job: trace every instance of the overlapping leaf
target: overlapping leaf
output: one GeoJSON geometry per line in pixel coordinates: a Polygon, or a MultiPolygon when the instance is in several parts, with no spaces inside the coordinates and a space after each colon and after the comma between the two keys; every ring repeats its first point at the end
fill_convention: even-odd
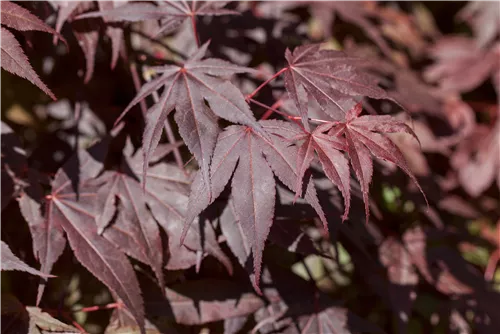
{"type": "Polygon", "coordinates": [[[149,314],[155,316],[161,316],[163,319],[186,325],[198,325],[210,322],[219,321],[227,318],[251,314],[264,305],[264,301],[247,287],[233,281],[220,279],[198,279],[180,284],[176,284],[165,289],[166,299],[158,293],[147,290],[144,293],[148,301],[146,308],[149,314]]]}
{"type": "Polygon", "coordinates": [[[305,90],[308,96],[316,100],[320,105],[323,111],[335,119],[339,119],[354,105],[353,96],[366,96],[377,99],[388,98],[386,92],[377,86],[377,80],[369,74],[361,72],[355,65],[365,64],[365,60],[349,57],[341,51],[321,50],[319,43],[297,47],[292,53],[287,49],[285,57],[288,62],[288,69],[285,73],[285,84],[287,91],[299,110],[304,126],[308,128],[307,102],[301,89],[305,90]]]}
{"type": "MultiPolygon", "coordinates": [[[[84,54],[86,63],[86,70],[83,82],[87,83],[92,79],[94,70],[96,51],[99,39],[99,25],[94,21],[89,20],[81,21],[77,21],[76,18],[78,15],[94,8],[93,1],[81,1],[61,2],[63,1],[54,3],[58,11],[56,25],[56,31],[60,32],[64,24],[68,21],[72,23],[73,32],[78,41],[81,48],[84,54]]],[[[112,52],[111,59],[111,68],[115,68],[123,43],[123,29],[118,25],[111,25],[107,24],[105,32],[111,41],[112,52]]],[[[123,2],[110,1],[98,1],[98,7],[102,10],[110,10],[121,7],[123,2]]]]}
{"type": "MultiPolygon", "coordinates": [[[[286,185],[292,189],[297,175],[295,164],[296,151],[285,143],[282,138],[275,135],[269,140],[263,137],[251,128],[247,126],[231,126],[219,135],[210,170],[211,193],[206,187],[199,172],[193,182],[186,221],[183,233],[183,237],[195,217],[220,195],[234,172],[232,183],[232,196],[236,215],[244,235],[253,254],[255,274],[254,286],[259,293],[259,284],[263,249],[273,221],[276,191],[275,186],[274,174],[286,185]]],[[[326,227],[326,219],[318,202],[312,181],[308,180],[304,198],[315,208],[326,227]]],[[[288,123],[275,121],[260,121],[261,126],[270,134],[277,127],[283,131],[287,128],[294,132],[298,131],[288,123]]]]}
{"type": "Polygon", "coordinates": [[[413,265],[410,254],[405,248],[403,244],[394,238],[389,237],[384,240],[379,249],[379,257],[381,262],[387,269],[388,277],[390,282],[389,291],[389,296],[393,308],[397,311],[398,317],[398,328],[400,333],[405,333],[408,329],[408,323],[411,313],[412,306],[415,299],[411,296],[416,293],[416,286],[419,280],[417,273],[413,265]]]}
{"type": "Polygon", "coordinates": [[[346,121],[333,125],[327,134],[334,136],[345,135],[347,146],[347,151],[351,164],[360,183],[365,204],[366,219],[368,222],[369,214],[369,204],[368,199],[369,185],[371,181],[373,172],[373,162],[370,153],[377,157],[393,163],[400,167],[415,183],[421,191],[423,193],[417,180],[408,166],[401,151],[390,139],[383,135],[382,133],[405,132],[418,139],[412,130],[403,122],[397,120],[388,115],[384,116],[375,116],[369,115],[363,116],[359,116],[362,110],[362,106],[359,102],[355,107],[350,110],[346,115],[346,121]]]}
{"type": "Polygon", "coordinates": [[[97,220],[99,231],[103,231],[103,236],[128,255],[151,266],[157,277],[160,286],[164,286],[163,267],[163,248],[159,228],[151,215],[146,208],[141,186],[124,165],[121,170],[105,172],[99,179],[103,184],[98,192],[97,201],[99,206],[97,220]],[[117,216],[111,224],[112,217],[117,216]],[[119,203],[115,203],[118,197],[119,203]],[[106,228],[110,223],[110,227],[106,228]]]}
{"type": "Polygon", "coordinates": [[[14,270],[27,272],[31,274],[40,276],[45,277],[52,276],[43,273],[31,267],[25,263],[20,259],[11,251],[9,247],[5,242],[1,241],[1,270],[4,271],[14,270]]]}
{"type": "Polygon", "coordinates": [[[466,92],[472,90],[478,86],[491,75],[498,72],[498,60],[500,47],[488,49],[480,48],[474,39],[461,36],[453,36],[451,37],[445,37],[437,41],[429,50],[429,55],[435,59],[435,63],[427,67],[424,72],[424,78],[430,82],[437,82],[443,90],[454,92],[466,92]]]}
{"type": "MultiPolygon", "coordinates": [[[[26,79],[39,88],[54,100],[56,100],[55,96],[47,86],[41,80],[31,66],[20,45],[10,31],[2,27],[1,30],[1,67],[5,70],[11,73],[26,79]]],[[[3,1],[0,6],[1,24],[13,29],[23,31],[40,31],[47,32],[59,37],[66,43],[65,39],[60,36],[58,32],[48,26],[34,15],[24,8],[10,1],[3,1]]]]}
{"type": "Polygon", "coordinates": [[[143,176],[141,172],[143,163],[141,150],[132,155],[130,144],[125,150],[125,158],[122,164],[121,171],[107,172],[101,177],[105,182],[99,192],[99,196],[102,210],[96,221],[103,230],[117,211],[117,218],[104,233],[105,237],[110,238],[126,252],[142,252],[142,254],[130,255],[144,262],[155,266],[157,275],[161,273],[162,254],[158,254],[162,248],[156,222],[164,229],[168,236],[168,258],[166,262],[166,268],[172,270],[186,269],[194,265],[199,266],[199,262],[202,258],[196,253],[212,255],[224,264],[228,272],[232,272],[231,262],[219,247],[214,230],[210,224],[201,224],[197,222],[189,229],[184,245],[180,245],[180,236],[186,211],[190,181],[184,172],[175,166],[161,162],[150,167],[145,176],[148,180],[145,190],[141,189],[140,183],[143,176]],[[117,208],[114,204],[117,196],[124,205],[117,208]],[[150,208],[151,212],[147,209],[146,205],[150,208]]]}
{"type": "Polygon", "coordinates": [[[493,2],[471,1],[457,14],[457,18],[468,23],[472,28],[477,39],[477,44],[482,47],[486,45],[497,37],[500,32],[500,13],[497,5],[493,2]]]}
{"type": "Polygon", "coordinates": [[[130,108],[163,86],[164,89],[158,103],[151,107],[146,116],[146,126],[143,137],[144,163],[144,175],[151,155],[159,141],[165,121],[170,112],[175,108],[176,112],[175,118],[179,128],[179,132],[188,147],[199,163],[205,184],[210,184],[209,173],[209,165],[217,137],[218,131],[217,119],[212,113],[229,121],[251,126],[256,129],[261,129],[254,117],[241,92],[228,81],[219,77],[248,71],[249,70],[219,59],[210,59],[201,60],[206,52],[209,43],[206,43],[192,55],[183,67],[170,65],[153,69],[162,75],[144,85],[123,113],[122,116],[128,112],[130,108]],[[209,102],[210,108],[206,107],[205,100],[209,102]]]}
{"type": "Polygon", "coordinates": [[[331,37],[332,25],[336,18],[336,15],[346,22],[356,25],[363,29],[367,36],[375,42],[382,52],[384,52],[387,56],[391,56],[392,50],[382,36],[379,28],[371,22],[376,15],[377,12],[370,10],[370,6],[363,2],[341,1],[327,1],[323,2],[310,2],[310,12],[321,22],[324,33],[327,37],[331,37]]]}
{"type": "MultiPolygon", "coordinates": [[[[58,171],[52,183],[52,190],[50,195],[46,196],[45,217],[41,218],[40,213],[30,209],[30,215],[25,215],[30,224],[33,237],[35,254],[41,263],[41,272],[48,274],[64,249],[66,241],[64,234],[68,239],[69,243],[77,259],[94,275],[109,287],[123,302],[129,309],[140,326],[144,327],[144,317],[142,301],[137,280],[131,265],[125,255],[106,239],[98,234],[97,227],[95,221],[97,214],[96,208],[97,192],[99,186],[94,179],[101,170],[108,144],[104,141],[97,144],[87,151],[80,151],[58,171]]],[[[44,289],[44,284],[40,284],[37,301],[40,302],[44,289]]]]}
{"type": "Polygon", "coordinates": [[[233,15],[240,14],[235,11],[224,9],[223,8],[227,3],[227,1],[193,1],[189,3],[185,1],[166,1],[160,3],[158,6],[148,2],[138,3],[132,3],[113,9],[105,9],[101,7],[101,11],[82,15],[78,18],[102,17],[109,22],[117,22],[126,21],[133,22],[147,20],[160,20],[161,26],[157,34],[164,33],[170,33],[179,27],[185,20],[200,16],[233,15]]]}
{"type": "Polygon", "coordinates": [[[304,141],[299,148],[297,156],[297,164],[298,176],[295,191],[297,196],[301,193],[304,174],[314,158],[315,151],[319,160],[327,177],[339,188],[344,198],[345,211],[342,219],[346,220],[350,206],[350,177],[348,160],[340,150],[346,150],[346,146],[343,138],[323,134],[332,126],[328,123],[318,127],[311,133],[306,134],[296,139],[304,141]]]}
{"type": "Polygon", "coordinates": [[[50,315],[37,307],[24,306],[16,297],[10,294],[2,293],[2,298],[1,302],[2,310],[2,331],[6,333],[22,333],[39,334],[62,333],[72,334],[75,333],[82,333],[76,328],[66,324],[54,318],[50,315]]]}
{"type": "Polygon", "coordinates": [[[293,273],[273,265],[263,274],[263,280],[271,287],[266,289],[264,293],[272,303],[256,313],[257,326],[253,330],[259,329],[259,333],[284,333],[288,334],[339,333],[381,333],[380,329],[374,325],[358,317],[324,294],[318,291],[311,285],[293,273]]]}

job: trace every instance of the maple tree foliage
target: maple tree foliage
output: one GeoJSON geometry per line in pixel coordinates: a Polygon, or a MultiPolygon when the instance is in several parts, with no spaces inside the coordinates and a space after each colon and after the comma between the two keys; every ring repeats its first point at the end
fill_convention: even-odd
{"type": "Polygon", "coordinates": [[[439,4],[352,2],[101,1],[9,2],[1,2],[2,96],[2,258],[2,333],[190,333],[194,332],[255,333],[393,333],[433,332],[490,333],[500,330],[497,314],[499,259],[500,119],[496,103],[500,85],[500,9],[485,3],[452,4],[455,21],[442,20],[443,10],[439,4]],[[47,95],[30,93],[30,82],[47,95]]]}

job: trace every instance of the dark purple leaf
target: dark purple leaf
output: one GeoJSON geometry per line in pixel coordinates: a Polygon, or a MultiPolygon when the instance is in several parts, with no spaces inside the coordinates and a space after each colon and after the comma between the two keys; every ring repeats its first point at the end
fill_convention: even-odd
{"type": "Polygon", "coordinates": [[[404,245],[394,238],[386,238],[379,248],[379,255],[381,263],[387,268],[388,277],[391,284],[389,288],[389,295],[393,309],[396,311],[398,319],[398,328],[400,333],[406,333],[409,319],[410,319],[412,306],[415,299],[416,291],[416,286],[418,283],[418,276],[411,260],[411,256],[404,247],[404,245]]]}
{"type": "Polygon", "coordinates": [[[53,34],[64,41],[65,44],[67,44],[66,40],[57,32],[53,29],[47,25],[37,17],[24,8],[10,1],[2,1],[0,5],[1,24],[6,26],[15,30],[24,31],[40,31],[47,32],[53,34]]]}
{"type": "MultiPolygon", "coordinates": [[[[53,181],[51,194],[46,197],[45,220],[31,222],[36,253],[42,265],[41,271],[49,274],[54,263],[62,253],[65,245],[64,232],[77,259],[93,274],[110,288],[119,297],[132,313],[140,327],[144,328],[144,319],[143,306],[137,280],[131,265],[125,255],[118,250],[113,244],[97,233],[96,216],[98,185],[94,179],[102,169],[107,149],[107,140],[93,146],[87,151],[80,151],[63,166],[57,173],[53,181]]],[[[40,301],[44,288],[41,283],[38,294],[38,301],[40,301]]]]}
{"type": "Polygon", "coordinates": [[[457,15],[459,19],[467,22],[472,28],[477,38],[477,44],[482,47],[486,45],[497,37],[500,32],[499,13],[498,6],[493,2],[474,1],[467,4],[457,15]]]}
{"type": "MultiPolygon", "coordinates": [[[[272,141],[262,137],[250,127],[238,126],[230,126],[223,132],[219,136],[212,160],[210,175],[212,186],[211,193],[207,190],[198,173],[193,183],[183,236],[195,217],[219,196],[233,174],[232,187],[232,194],[235,212],[243,233],[253,254],[255,277],[253,281],[255,289],[260,293],[259,284],[263,249],[273,221],[275,200],[275,182],[273,174],[277,175],[286,185],[292,188],[297,176],[294,166],[297,162],[286,151],[286,146],[278,144],[283,140],[275,135],[272,141]]],[[[326,220],[315,195],[312,183],[308,182],[305,198],[318,212],[326,227],[326,220]]],[[[265,121],[260,123],[265,129],[268,124],[271,129],[278,124],[274,121],[265,121]]]]}
{"type": "Polygon", "coordinates": [[[339,119],[355,104],[351,97],[358,96],[366,96],[378,99],[388,98],[386,92],[377,86],[377,80],[371,75],[360,71],[356,66],[365,63],[362,59],[349,57],[341,51],[321,50],[319,43],[298,47],[292,52],[287,50],[285,56],[288,62],[288,69],[285,73],[285,85],[290,96],[295,103],[306,127],[307,111],[300,89],[303,88],[307,94],[318,102],[324,112],[336,119],[339,119]]]}
{"type": "Polygon", "coordinates": [[[4,271],[14,270],[27,272],[31,274],[36,275],[43,277],[53,277],[53,276],[41,272],[31,267],[22,261],[16,256],[12,252],[9,247],[5,242],[1,241],[1,270],[4,271]]]}
{"type": "Polygon", "coordinates": [[[152,153],[158,143],[163,130],[163,125],[169,113],[175,108],[176,112],[175,118],[179,127],[180,134],[200,165],[204,182],[209,186],[209,166],[218,130],[217,119],[211,112],[227,120],[251,126],[256,129],[260,128],[240,91],[228,81],[218,77],[247,71],[249,70],[218,59],[200,60],[205,53],[209,43],[205,43],[182,67],[170,65],[155,69],[161,76],[144,85],[133,100],[122,114],[122,116],[128,112],[130,108],[154,92],[164,86],[163,92],[158,102],[148,112],[146,118],[146,126],[143,137],[144,159],[144,174],[152,153]],[[210,110],[205,104],[205,99],[209,102],[210,110]]]}
{"type": "MultiPolygon", "coordinates": [[[[211,224],[195,222],[188,231],[184,244],[179,243],[188,201],[188,192],[190,181],[184,172],[177,167],[166,163],[158,163],[148,169],[146,173],[147,180],[145,192],[141,190],[134,196],[143,197],[157,222],[162,226],[168,236],[168,249],[169,257],[166,263],[166,268],[172,270],[185,269],[199,263],[198,253],[202,255],[208,254],[213,256],[223,263],[229,273],[233,273],[231,263],[218,244],[216,236],[211,224]]],[[[140,150],[133,157],[127,156],[127,162],[137,178],[135,187],[138,187],[142,176],[143,156],[140,150]]]]}
{"type": "Polygon", "coordinates": [[[81,333],[81,331],[74,327],[66,324],[54,318],[50,315],[37,307],[26,307],[27,312],[29,313],[30,323],[30,333],[81,333]]]}
{"type": "Polygon", "coordinates": [[[158,251],[163,249],[158,226],[145,206],[145,199],[140,185],[134,177],[127,174],[126,170],[112,172],[106,172],[98,180],[104,183],[99,190],[97,199],[99,215],[96,220],[99,232],[103,231],[102,235],[125,253],[134,258],[151,266],[157,276],[159,285],[164,286],[163,269],[163,251],[158,251]],[[111,223],[111,218],[116,214],[116,218],[111,223]],[[118,197],[119,204],[115,203],[118,197]]]}
{"type": "Polygon", "coordinates": [[[13,34],[3,27],[1,29],[1,66],[4,70],[28,80],[39,88],[54,100],[56,100],[55,96],[47,86],[43,83],[31,66],[19,43],[18,43],[13,34]]]}
{"type": "Polygon", "coordinates": [[[147,2],[139,3],[131,3],[111,9],[101,7],[99,12],[92,12],[81,15],[76,19],[81,19],[101,17],[109,22],[121,22],[125,21],[132,22],[148,20],[160,20],[161,22],[159,33],[167,34],[177,29],[185,20],[200,16],[235,15],[240,13],[230,10],[222,9],[227,2],[221,1],[192,2],[188,3],[184,1],[170,1],[161,3],[157,6],[147,2]]]}
{"type": "Polygon", "coordinates": [[[228,318],[242,316],[251,314],[264,305],[264,301],[251,291],[233,281],[212,279],[204,279],[202,280],[193,280],[179,284],[174,285],[166,288],[166,300],[160,299],[158,293],[149,295],[145,291],[147,302],[146,307],[150,315],[162,317],[180,324],[191,325],[199,325],[211,322],[223,320],[228,318]]]}
{"type": "Polygon", "coordinates": [[[334,125],[329,132],[330,135],[337,136],[344,134],[347,144],[347,150],[352,166],[361,185],[365,205],[366,219],[368,223],[369,213],[369,203],[368,201],[369,185],[371,181],[373,172],[373,165],[371,154],[377,157],[393,163],[400,167],[412,180],[417,186],[425,198],[425,196],[416,178],[408,166],[402,153],[396,145],[382,133],[403,132],[408,133],[417,139],[416,135],[407,125],[400,121],[390,119],[386,116],[359,116],[362,110],[362,106],[359,102],[355,107],[350,110],[346,115],[346,122],[334,125]]]}
{"type": "Polygon", "coordinates": [[[493,73],[497,71],[498,55],[494,50],[489,52],[479,47],[474,39],[460,36],[453,36],[451,37],[444,37],[436,42],[429,50],[430,57],[435,59],[436,63],[426,68],[424,72],[424,78],[429,82],[437,82],[443,90],[454,92],[466,92],[472,90],[478,86],[493,73]]]}

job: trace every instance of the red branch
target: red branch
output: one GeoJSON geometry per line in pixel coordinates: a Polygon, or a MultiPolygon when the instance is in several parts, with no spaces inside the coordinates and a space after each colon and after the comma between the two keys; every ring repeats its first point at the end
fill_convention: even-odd
{"type": "Polygon", "coordinates": [[[246,96],[246,100],[248,101],[254,97],[258,92],[270,82],[289,69],[288,68],[287,66],[276,73],[271,77],[264,82],[251,93],[246,96]]]}

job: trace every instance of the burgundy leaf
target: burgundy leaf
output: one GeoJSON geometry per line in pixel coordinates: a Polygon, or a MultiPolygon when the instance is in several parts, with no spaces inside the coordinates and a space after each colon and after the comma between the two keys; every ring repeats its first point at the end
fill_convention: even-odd
{"type": "MultiPolygon", "coordinates": [[[[91,79],[94,72],[96,51],[99,39],[99,25],[93,20],[78,21],[74,18],[80,14],[94,8],[94,3],[89,1],[74,1],[69,3],[63,2],[57,2],[58,14],[56,25],[56,30],[60,32],[65,22],[71,22],[72,29],[80,47],[84,54],[86,64],[86,68],[84,78],[84,83],[88,83],[91,79]]],[[[107,32],[112,39],[113,54],[111,66],[113,68],[116,62],[122,35],[119,28],[108,26],[107,32]]],[[[100,1],[100,6],[112,6],[112,1],[100,1]]]]}
{"type": "Polygon", "coordinates": [[[53,34],[64,41],[65,44],[67,44],[66,40],[57,32],[53,29],[47,25],[37,17],[24,8],[10,1],[2,1],[0,5],[1,24],[6,26],[15,30],[24,31],[40,31],[47,32],[53,34]]]}
{"type": "Polygon", "coordinates": [[[102,213],[97,218],[97,224],[100,232],[104,231],[103,236],[114,244],[125,253],[134,258],[151,266],[157,276],[159,285],[164,286],[163,270],[163,253],[159,250],[163,249],[158,226],[146,208],[145,201],[141,187],[137,180],[132,176],[128,175],[124,167],[124,171],[107,172],[98,179],[104,183],[98,193],[97,202],[99,206],[97,211],[102,213]],[[108,228],[106,228],[116,211],[117,216],[108,228]],[[114,205],[117,197],[120,205],[114,205]]]}
{"type": "Polygon", "coordinates": [[[323,111],[336,119],[340,119],[354,104],[351,97],[360,96],[366,96],[378,99],[388,98],[386,92],[377,86],[377,80],[369,74],[362,72],[355,66],[366,63],[362,59],[349,57],[341,51],[321,50],[319,44],[296,47],[293,53],[287,50],[285,56],[288,62],[288,69],[285,73],[285,85],[290,96],[297,106],[305,126],[307,117],[307,110],[300,92],[300,86],[314,99],[319,103],[323,111]]]}
{"type": "MultiPolygon", "coordinates": [[[[140,329],[133,317],[127,309],[123,308],[116,308],[111,315],[108,326],[106,327],[105,334],[140,334],[140,329]]],[[[160,334],[161,332],[151,323],[146,319],[146,323],[145,328],[147,334],[160,334]]]]}
{"type": "Polygon", "coordinates": [[[302,192],[302,181],[305,173],[314,158],[314,151],[316,152],[320,161],[326,176],[339,188],[344,198],[345,210],[343,220],[347,219],[350,205],[350,177],[348,160],[345,157],[339,150],[346,150],[344,142],[340,138],[325,135],[323,132],[327,131],[329,126],[327,123],[327,127],[321,126],[316,128],[311,134],[307,135],[305,142],[299,148],[297,158],[298,165],[297,170],[299,171],[297,181],[297,185],[295,189],[296,197],[302,192]]]}
{"type": "Polygon", "coordinates": [[[209,166],[218,130],[216,118],[210,111],[229,121],[248,125],[257,129],[261,129],[240,91],[228,81],[216,76],[226,76],[230,74],[246,72],[246,68],[240,67],[221,60],[213,59],[200,60],[205,53],[209,43],[205,43],[182,67],[170,65],[159,68],[154,68],[161,76],[144,85],[133,100],[121,115],[128,113],[131,107],[162,87],[164,90],[158,102],[148,112],[146,118],[146,126],[143,137],[144,159],[144,174],[149,161],[151,153],[157,145],[162,133],[164,122],[171,111],[176,108],[176,120],[184,141],[199,163],[201,168],[204,182],[209,185],[209,166]],[[210,110],[205,104],[205,99],[209,102],[210,110]]]}
{"type": "Polygon", "coordinates": [[[236,257],[241,266],[248,272],[252,284],[255,284],[255,276],[253,268],[248,265],[248,259],[250,258],[252,249],[241,225],[239,220],[236,215],[236,210],[234,206],[234,202],[230,200],[218,220],[223,234],[226,238],[227,245],[228,245],[232,252],[236,257]]]}
{"type": "MultiPolygon", "coordinates": [[[[218,245],[215,233],[211,224],[195,222],[188,231],[184,244],[180,243],[182,226],[186,212],[190,182],[185,173],[177,167],[166,163],[158,163],[148,169],[146,173],[147,182],[144,196],[141,190],[134,195],[138,197],[143,196],[155,219],[161,225],[168,235],[168,243],[169,257],[166,264],[166,268],[171,270],[186,269],[198,263],[197,254],[208,254],[213,256],[223,263],[229,273],[232,273],[232,266],[230,261],[218,245]]],[[[127,156],[127,162],[137,178],[135,188],[137,188],[142,177],[143,156],[140,150],[133,156],[127,156]]]]}
{"type": "MultiPolygon", "coordinates": [[[[97,233],[96,217],[97,197],[98,186],[94,179],[101,170],[103,161],[107,150],[107,142],[103,141],[91,147],[88,151],[80,151],[63,166],[57,173],[52,183],[52,193],[46,197],[45,220],[38,227],[36,236],[40,242],[37,253],[42,264],[41,271],[49,274],[52,266],[64,249],[65,241],[62,230],[66,233],[70,245],[77,259],[94,275],[104,283],[123,300],[123,302],[129,309],[140,326],[144,328],[144,317],[142,301],[136,277],[132,268],[125,255],[118,250],[115,246],[97,233]]],[[[41,284],[38,295],[38,302],[41,297],[45,286],[41,284]]]]}
{"type": "Polygon", "coordinates": [[[318,333],[382,333],[376,326],[361,319],[325,295],[318,291],[304,280],[285,270],[272,266],[263,278],[271,288],[266,289],[265,294],[272,302],[269,306],[256,313],[257,326],[253,330],[260,329],[260,333],[273,333],[277,332],[290,334],[305,333],[309,334],[318,333]]]}
{"type": "Polygon", "coordinates": [[[19,43],[18,43],[13,34],[3,27],[0,28],[1,34],[1,66],[4,70],[28,80],[39,88],[54,100],[56,100],[55,96],[47,86],[43,83],[31,66],[19,43]]]}
{"type": "Polygon", "coordinates": [[[43,311],[37,307],[26,307],[27,312],[29,313],[30,323],[30,333],[66,333],[70,334],[75,333],[81,333],[81,331],[74,327],[66,324],[54,318],[49,314],[43,311]]]}
{"type": "MultiPolygon", "coordinates": [[[[244,235],[253,254],[255,277],[253,281],[255,289],[260,293],[259,284],[263,249],[273,221],[276,190],[273,173],[277,175],[288,187],[293,188],[298,175],[295,171],[296,158],[287,153],[281,137],[276,136],[270,141],[249,127],[239,126],[230,126],[223,132],[219,136],[212,160],[210,175],[212,184],[211,195],[202,181],[199,172],[192,185],[186,222],[183,233],[183,238],[193,219],[219,196],[234,172],[232,183],[232,194],[235,212],[244,235]]],[[[309,180],[307,187],[305,198],[316,210],[327,228],[326,220],[317,200],[313,184],[309,180]]],[[[264,121],[260,123],[265,129],[268,124],[271,129],[279,124],[287,124],[273,121],[264,121]]]]}
{"type": "Polygon", "coordinates": [[[418,139],[412,130],[403,122],[395,120],[390,120],[385,116],[359,116],[362,110],[362,106],[360,102],[354,107],[346,114],[346,122],[333,125],[328,134],[337,136],[344,133],[347,144],[347,150],[352,166],[361,185],[365,206],[366,220],[368,223],[369,213],[369,205],[368,201],[369,185],[371,181],[373,172],[373,164],[370,153],[377,157],[393,163],[400,167],[412,180],[418,187],[425,199],[425,195],[416,178],[408,166],[402,153],[396,145],[389,139],[382,134],[375,132],[405,132],[411,134],[414,138],[418,139]]]}
{"type": "MultiPolygon", "coordinates": [[[[118,60],[119,55],[122,47],[124,43],[123,35],[123,31],[122,27],[112,25],[108,24],[106,28],[106,35],[110,38],[111,42],[112,51],[111,62],[111,68],[114,69],[118,60]]],[[[100,10],[105,10],[115,8],[121,6],[123,6],[124,2],[106,1],[99,1],[98,4],[100,10]]]]}
{"type": "Polygon", "coordinates": [[[5,242],[1,241],[1,270],[4,271],[12,270],[23,271],[27,272],[31,274],[36,275],[43,277],[53,277],[53,276],[41,272],[31,267],[18,258],[15,254],[13,254],[9,247],[5,242]]]}
{"type": "Polygon", "coordinates": [[[497,5],[492,2],[472,1],[467,4],[457,15],[458,18],[468,23],[472,28],[477,38],[477,44],[482,47],[486,46],[490,42],[500,33],[499,11],[497,5]]]}
{"type": "Polygon", "coordinates": [[[96,51],[98,43],[99,37],[99,32],[96,27],[94,27],[92,22],[83,21],[73,23],[73,31],[76,38],[84,54],[85,58],[86,65],[86,69],[84,77],[84,83],[88,83],[92,77],[94,72],[96,51]]]}
{"type": "Polygon", "coordinates": [[[441,88],[447,91],[458,92],[466,92],[472,90],[478,86],[493,73],[497,71],[498,55],[493,48],[490,52],[479,47],[474,39],[460,36],[451,36],[440,39],[436,43],[429,51],[429,55],[437,61],[434,64],[426,68],[424,72],[424,78],[429,82],[438,82],[441,88]]]}
{"type": "Polygon", "coordinates": [[[335,19],[336,14],[343,20],[358,26],[375,42],[382,52],[390,58],[392,54],[392,51],[387,43],[383,38],[381,33],[381,29],[372,23],[370,19],[374,16],[368,8],[367,4],[362,2],[340,1],[336,1],[334,2],[312,2],[310,6],[310,10],[315,17],[321,21],[326,36],[331,36],[331,26],[335,19]]]}
{"type": "Polygon", "coordinates": [[[263,301],[246,287],[239,285],[233,281],[216,279],[204,279],[200,280],[192,280],[166,288],[166,294],[167,300],[159,300],[157,293],[148,297],[146,307],[149,314],[162,317],[180,324],[191,325],[199,325],[207,323],[250,314],[264,305],[263,301]]]}
{"type": "Polygon", "coordinates": [[[98,17],[102,17],[109,22],[121,22],[125,21],[132,22],[147,20],[160,20],[161,22],[159,33],[167,34],[177,29],[185,20],[200,16],[235,15],[240,13],[222,8],[227,2],[221,1],[191,2],[190,4],[184,1],[176,2],[172,1],[168,1],[157,6],[147,2],[141,3],[131,3],[111,9],[107,9],[101,8],[101,11],[88,13],[78,16],[77,19],[81,19],[98,17]]]}
{"type": "Polygon", "coordinates": [[[410,253],[405,249],[403,244],[394,238],[389,237],[384,240],[379,249],[379,255],[381,263],[387,268],[389,281],[392,283],[389,288],[389,294],[392,306],[397,311],[398,317],[398,324],[399,332],[403,333],[407,331],[408,322],[410,318],[412,306],[415,299],[411,295],[415,295],[418,282],[418,276],[411,260],[410,253]]]}

